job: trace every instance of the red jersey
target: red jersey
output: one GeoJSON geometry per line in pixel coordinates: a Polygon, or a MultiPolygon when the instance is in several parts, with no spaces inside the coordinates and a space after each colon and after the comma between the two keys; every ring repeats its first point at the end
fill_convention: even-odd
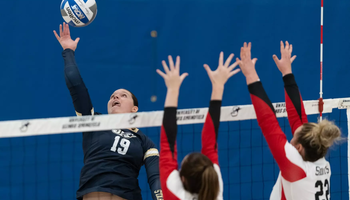
{"type": "MultiPolygon", "coordinates": [[[[292,200],[329,199],[330,185],[330,176],[331,174],[329,162],[322,158],[314,162],[305,162],[297,150],[297,149],[288,142],[285,135],[281,129],[276,118],[273,106],[265,92],[263,87],[260,81],[248,85],[258,122],[261,129],[271,151],[280,169],[279,177],[274,187],[269,200],[292,200]]],[[[298,127],[307,122],[307,118],[299,90],[292,73],[288,75],[284,76],[286,105],[287,109],[288,118],[293,134],[298,127]]]]}
{"type": "MultiPolygon", "coordinates": [[[[185,190],[180,177],[178,169],[176,140],[177,130],[176,116],[177,108],[175,107],[166,107],[164,110],[163,124],[161,128],[160,166],[160,177],[163,196],[165,200],[196,200],[199,196],[196,194],[192,194],[185,190]]],[[[220,118],[221,101],[211,101],[208,113],[202,131],[202,148],[201,153],[205,155],[213,162],[215,171],[216,171],[219,179],[219,186],[220,188],[217,200],[223,199],[223,183],[218,160],[217,140],[220,118]]]]}

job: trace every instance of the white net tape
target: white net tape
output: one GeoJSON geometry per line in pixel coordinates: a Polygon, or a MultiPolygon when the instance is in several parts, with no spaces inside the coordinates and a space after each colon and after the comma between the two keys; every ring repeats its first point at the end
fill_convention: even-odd
{"type": "MultiPolygon", "coordinates": [[[[96,131],[142,127],[151,127],[162,126],[163,111],[154,111],[152,112],[145,112],[122,114],[88,116],[72,117],[49,118],[24,120],[4,121],[0,122],[0,137],[15,137],[43,135],[65,133],[96,131]]],[[[221,114],[221,121],[236,121],[241,120],[256,119],[255,111],[252,105],[242,105],[238,106],[230,106],[222,107],[221,114]]],[[[194,109],[178,109],[178,124],[191,124],[204,123],[208,108],[198,108],[194,109]]],[[[323,113],[331,113],[333,108],[344,109],[350,107],[350,98],[341,98],[337,99],[325,99],[323,113]]],[[[304,101],[304,105],[307,115],[320,113],[318,112],[318,100],[314,100],[310,101],[304,101]]],[[[277,117],[287,117],[285,103],[273,103],[276,110],[277,117]]]]}

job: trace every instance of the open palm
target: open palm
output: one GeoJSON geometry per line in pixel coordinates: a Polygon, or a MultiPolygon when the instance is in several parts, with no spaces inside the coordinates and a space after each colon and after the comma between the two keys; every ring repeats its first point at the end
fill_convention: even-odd
{"type": "Polygon", "coordinates": [[[62,26],[60,23],[59,32],[59,36],[55,30],[53,31],[56,38],[61,45],[64,50],[67,49],[71,49],[74,51],[76,50],[78,42],[79,42],[80,38],[76,38],[75,40],[72,40],[70,34],[69,25],[65,23],[64,22],[62,26]]]}
{"type": "Polygon", "coordinates": [[[232,76],[240,71],[240,69],[233,70],[238,64],[238,62],[236,62],[230,65],[231,62],[234,55],[235,54],[231,54],[224,63],[224,55],[222,51],[220,54],[218,68],[214,71],[213,72],[207,64],[204,64],[204,67],[207,72],[209,77],[211,81],[213,86],[217,85],[218,86],[224,86],[228,79],[232,76]]]}

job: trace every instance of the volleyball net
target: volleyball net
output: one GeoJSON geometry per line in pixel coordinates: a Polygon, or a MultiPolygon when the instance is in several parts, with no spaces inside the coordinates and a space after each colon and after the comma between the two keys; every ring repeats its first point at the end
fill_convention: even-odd
{"type": "MultiPolygon", "coordinates": [[[[79,185],[80,170],[83,165],[82,138],[81,132],[131,128],[139,127],[159,148],[160,127],[162,123],[163,111],[75,117],[20,120],[0,122],[0,175],[1,179],[0,184],[1,199],[13,200],[18,199],[42,200],[53,199],[62,200],[75,199],[75,193],[79,185]]],[[[279,169],[272,156],[265,140],[258,125],[253,105],[222,106],[218,140],[219,160],[224,183],[224,199],[268,199],[277,178],[279,169]]],[[[193,109],[179,109],[177,118],[179,127],[177,140],[179,163],[189,152],[201,151],[201,132],[208,108],[195,108],[193,109]]],[[[326,158],[330,163],[332,172],[331,181],[331,199],[349,199],[349,149],[348,142],[344,142],[331,148],[326,158]]],[[[323,118],[333,121],[341,128],[343,137],[348,138],[348,129],[350,110],[350,98],[340,98],[338,99],[325,99],[323,107],[323,118]]],[[[287,117],[285,103],[273,103],[280,125],[290,141],[292,136],[287,117]]],[[[309,121],[317,122],[319,114],[319,100],[303,102],[309,121]]],[[[139,183],[142,191],[143,199],[151,199],[151,195],[147,181],[146,171],[142,169],[139,176],[139,183]]]]}

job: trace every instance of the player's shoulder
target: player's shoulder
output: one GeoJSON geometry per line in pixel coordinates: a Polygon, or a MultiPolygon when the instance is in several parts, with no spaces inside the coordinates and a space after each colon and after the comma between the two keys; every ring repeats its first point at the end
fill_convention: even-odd
{"type": "Polygon", "coordinates": [[[140,129],[136,128],[131,128],[127,130],[134,134],[138,136],[141,140],[145,140],[146,136],[140,129]]]}
{"type": "MultiPolygon", "coordinates": [[[[166,186],[170,192],[178,198],[181,199],[185,199],[186,193],[184,187],[180,178],[179,171],[175,169],[169,174],[169,175],[166,179],[166,186]]],[[[187,195],[188,197],[188,194],[187,195]]]]}
{"type": "Polygon", "coordinates": [[[141,137],[142,140],[148,140],[149,138],[148,137],[144,132],[137,128],[133,128],[129,129],[130,131],[136,134],[140,137],[141,137]]]}

